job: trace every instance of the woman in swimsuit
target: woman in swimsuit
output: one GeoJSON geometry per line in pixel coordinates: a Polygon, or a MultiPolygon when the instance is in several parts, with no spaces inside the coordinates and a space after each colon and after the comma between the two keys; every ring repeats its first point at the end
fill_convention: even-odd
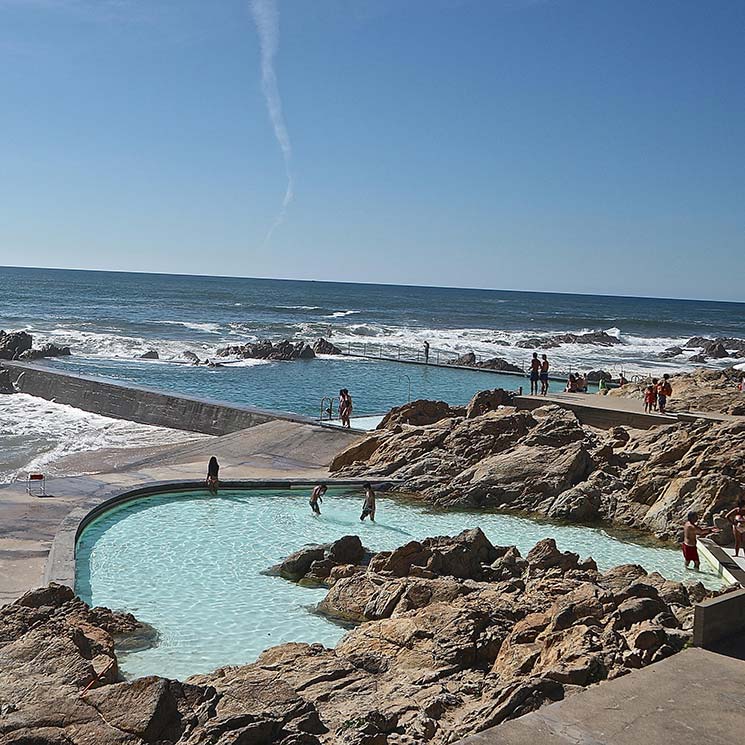
{"type": "Polygon", "coordinates": [[[217,495],[217,492],[219,484],[219,464],[215,456],[213,456],[209,459],[207,476],[205,482],[206,485],[211,494],[217,495]]]}
{"type": "Polygon", "coordinates": [[[732,523],[735,546],[735,556],[737,557],[741,547],[745,550],[745,517],[745,500],[740,499],[737,506],[728,512],[725,517],[732,523]]]}

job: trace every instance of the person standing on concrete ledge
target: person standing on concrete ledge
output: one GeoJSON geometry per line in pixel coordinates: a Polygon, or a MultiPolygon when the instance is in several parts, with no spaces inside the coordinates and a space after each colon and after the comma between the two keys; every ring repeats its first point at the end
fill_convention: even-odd
{"type": "Polygon", "coordinates": [[[538,354],[534,351],[530,364],[530,376],[531,390],[530,395],[538,395],[538,385],[540,377],[540,372],[541,364],[538,358],[538,354]]]}
{"type": "Polygon", "coordinates": [[[694,511],[688,513],[686,522],[684,526],[684,542],[681,544],[686,570],[692,561],[696,572],[700,567],[700,561],[697,546],[697,537],[703,537],[720,531],[716,528],[702,528],[697,525],[698,514],[694,511]]]}
{"type": "Polygon", "coordinates": [[[423,345],[424,347],[424,360],[425,364],[428,364],[429,358],[430,345],[429,345],[428,341],[425,340],[423,345]]]}
{"type": "Polygon", "coordinates": [[[547,355],[545,353],[541,355],[540,372],[540,381],[541,387],[540,394],[546,397],[549,386],[549,363],[547,359],[547,355]]]}
{"type": "Polygon", "coordinates": [[[212,495],[217,495],[219,484],[219,464],[215,456],[212,456],[209,461],[208,466],[208,470],[206,480],[205,482],[208,489],[212,495]]]}

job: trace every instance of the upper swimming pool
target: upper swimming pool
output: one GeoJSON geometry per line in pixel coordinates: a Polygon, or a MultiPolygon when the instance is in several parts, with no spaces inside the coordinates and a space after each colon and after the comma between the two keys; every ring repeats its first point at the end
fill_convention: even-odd
{"type": "Polygon", "coordinates": [[[321,518],[312,517],[307,501],[308,490],[223,491],[217,498],[201,492],[163,494],[130,501],[100,516],[85,528],[77,544],[76,592],[87,602],[129,612],[158,629],[160,641],[156,647],[121,656],[121,668],[127,677],[155,674],[181,678],[228,664],[252,662],[264,648],[290,641],[320,642],[332,647],[344,633],[344,628],[313,612],[313,606],[325,596],[325,590],[304,587],[260,572],[307,543],[326,543],[347,534],[357,534],[370,550],[389,550],[408,541],[436,535],[454,534],[479,525],[495,545],[517,545],[523,554],[544,537],[554,537],[561,549],[593,557],[602,570],[622,563],[637,563],[673,579],[703,579],[714,585],[719,582],[714,574],[685,572],[679,551],[663,547],[643,545],[616,538],[601,529],[551,524],[510,515],[478,512],[433,511],[420,504],[388,497],[379,497],[377,523],[359,523],[361,494],[351,489],[331,489],[325,499],[321,518]]]}

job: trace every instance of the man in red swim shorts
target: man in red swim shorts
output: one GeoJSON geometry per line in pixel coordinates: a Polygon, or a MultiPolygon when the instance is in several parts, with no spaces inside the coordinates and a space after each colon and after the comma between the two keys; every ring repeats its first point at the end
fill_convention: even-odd
{"type": "Polygon", "coordinates": [[[700,563],[697,545],[697,540],[698,536],[704,536],[718,532],[718,528],[702,528],[697,525],[698,515],[693,511],[688,513],[686,522],[684,526],[684,540],[681,545],[684,557],[685,567],[689,569],[689,564],[692,562],[696,571],[700,569],[700,563]]]}

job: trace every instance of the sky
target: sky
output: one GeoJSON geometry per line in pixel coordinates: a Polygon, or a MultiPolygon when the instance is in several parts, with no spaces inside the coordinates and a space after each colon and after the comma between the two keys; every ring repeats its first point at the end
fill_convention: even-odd
{"type": "Polygon", "coordinates": [[[745,2],[741,0],[175,0],[0,0],[0,266],[40,266],[658,296],[745,300],[745,2]]]}

